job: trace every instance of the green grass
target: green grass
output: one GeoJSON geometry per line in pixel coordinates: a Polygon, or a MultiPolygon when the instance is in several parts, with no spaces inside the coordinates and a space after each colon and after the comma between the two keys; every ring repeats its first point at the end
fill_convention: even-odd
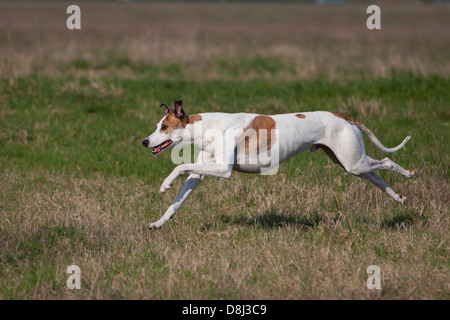
{"type": "MultiPolygon", "coordinates": [[[[439,175],[439,189],[431,187],[431,193],[448,191],[448,156],[450,83],[443,76],[420,76],[407,72],[393,71],[392,77],[359,81],[324,82],[319,80],[291,81],[252,80],[248,81],[209,81],[163,80],[151,77],[128,80],[113,77],[52,79],[34,74],[13,81],[2,79],[0,97],[0,168],[3,182],[0,200],[3,218],[0,236],[3,247],[0,254],[1,276],[0,296],[7,299],[43,297],[114,298],[244,298],[373,297],[344,276],[335,287],[315,282],[322,272],[329,273],[331,265],[322,264],[308,270],[308,261],[328,246],[338,255],[346,252],[364,266],[368,252],[398,282],[386,280],[381,298],[421,297],[448,298],[444,279],[433,274],[421,275],[438,286],[433,288],[421,283],[422,291],[412,294],[404,288],[406,281],[391,268],[404,270],[415,259],[421,259],[425,269],[444,275],[448,264],[447,241],[441,232],[448,232],[448,224],[435,227],[436,215],[446,222],[448,198],[444,193],[431,207],[421,189],[408,187],[405,181],[391,173],[382,173],[385,179],[413,199],[412,207],[401,207],[377,190],[330,166],[327,158],[321,153],[305,153],[282,165],[280,173],[272,177],[236,175],[229,182],[213,178],[201,186],[169,225],[157,232],[146,231],[146,223],[157,219],[182,185],[181,177],[163,200],[156,190],[173,168],[169,153],[154,158],[139,142],[152,131],[163,112],[157,105],[183,98],[188,113],[211,111],[273,113],[319,110],[343,110],[369,126],[386,146],[396,145],[407,135],[414,136],[405,149],[392,156],[405,168],[417,168],[425,175],[423,188],[439,175]],[[84,272],[82,293],[69,292],[65,287],[65,268],[72,263],[80,264],[84,272]],[[177,280],[189,284],[181,291],[161,282],[175,275],[177,280]],[[253,255],[250,270],[239,274],[239,270],[248,268],[246,251],[255,245],[259,248],[253,255]],[[306,191],[290,194],[290,188],[317,188],[322,191],[313,197],[306,191]],[[390,237],[411,241],[400,253],[390,237]],[[376,98],[379,106],[367,117],[368,105],[376,98]],[[235,251],[229,258],[211,249],[235,251]],[[350,281],[353,293],[346,293],[344,281],[350,281]],[[423,236],[430,249],[422,248],[423,236]],[[265,262],[258,268],[258,258],[265,262]],[[291,255],[300,259],[294,264],[291,255]],[[286,279],[298,282],[293,286],[286,279]],[[181,259],[189,259],[179,265],[181,259]]],[[[381,153],[367,142],[368,153],[381,158],[381,153]]]]}
{"type": "MultiPolygon", "coordinates": [[[[163,113],[157,106],[163,102],[171,104],[173,100],[181,98],[185,101],[187,113],[193,113],[213,111],[236,112],[244,111],[268,114],[318,110],[340,110],[345,108],[346,112],[368,125],[385,145],[395,145],[407,135],[413,135],[413,141],[407,147],[409,152],[400,152],[396,157],[406,167],[418,166],[411,155],[420,151],[422,145],[444,144],[433,153],[421,155],[431,161],[437,155],[445,161],[445,143],[448,139],[448,127],[449,119],[448,106],[450,87],[448,80],[440,76],[420,77],[407,72],[394,72],[392,79],[378,79],[367,81],[342,81],[338,82],[306,81],[275,82],[267,80],[194,82],[161,80],[150,78],[135,80],[123,80],[119,78],[100,78],[93,81],[83,78],[76,80],[72,78],[58,79],[40,78],[36,75],[19,79],[12,85],[6,80],[2,80],[1,95],[1,104],[4,115],[1,120],[0,152],[2,169],[12,168],[30,170],[44,169],[52,172],[88,176],[98,173],[114,177],[134,175],[148,181],[159,181],[171,168],[167,155],[152,160],[140,145],[140,141],[153,131],[156,123],[163,113]],[[368,101],[375,98],[380,100],[384,115],[367,118],[357,113],[364,105],[354,106],[346,101],[356,96],[362,101],[368,101]],[[73,89],[67,84],[74,84],[73,89]]],[[[303,167],[313,157],[298,157],[289,168],[303,167]]]]}

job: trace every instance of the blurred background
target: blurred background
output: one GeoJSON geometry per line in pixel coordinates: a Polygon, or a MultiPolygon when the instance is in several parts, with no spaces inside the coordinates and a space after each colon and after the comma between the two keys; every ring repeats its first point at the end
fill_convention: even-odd
{"type": "Polygon", "coordinates": [[[67,30],[66,25],[66,9],[71,1],[0,1],[0,77],[14,78],[37,71],[40,75],[57,76],[71,74],[90,77],[110,74],[130,78],[150,75],[162,78],[184,78],[194,80],[272,78],[283,80],[306,79],[319,79],[333,80],[345,78],[378,77],[389,77],[391,69],[407,69],[419,74],[435,73],[448,75],[450,71],[450,6],[443,4],[449,1],[410,1],[406,0],[378,1],[356,1],[334,0],[268,2],[264,1],[166,1],[76,1],[81,9],[82,30],[67,30]],[[366,8],[371,4],[381,5],[381,30],[367,30],[366,25],[367,15],[366,8]]]}

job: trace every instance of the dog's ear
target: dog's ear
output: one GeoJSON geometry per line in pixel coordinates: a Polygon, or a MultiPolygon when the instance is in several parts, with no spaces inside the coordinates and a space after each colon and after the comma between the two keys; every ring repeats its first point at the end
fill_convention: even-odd
{"type": "Polygon", "coordinates": [[[160,107],[165,106],[165,113],[166,115],[171,112],[173,112],[173,110],[165,104],[163,102],[160,106],[160,107]]]}
{"type": "Polygon", "coordinates": [[[176,117],[180,118],[184,118],[186,115],[182,107],[182,100],[176,100],[175,103],[175,107],[174,112],[176,117]]]}

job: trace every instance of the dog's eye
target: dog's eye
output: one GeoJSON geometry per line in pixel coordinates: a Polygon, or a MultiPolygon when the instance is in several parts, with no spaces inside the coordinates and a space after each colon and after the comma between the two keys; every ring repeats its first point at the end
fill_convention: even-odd
{"type": "Polygon", "coordinates": [[[162,125],[161,128],[161,130],[165,130],[169,127],[166,125],[162,125]]]}

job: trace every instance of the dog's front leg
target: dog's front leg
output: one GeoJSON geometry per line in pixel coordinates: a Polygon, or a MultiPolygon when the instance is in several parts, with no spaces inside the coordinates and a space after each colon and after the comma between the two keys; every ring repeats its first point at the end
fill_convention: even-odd
{"type": "Polygon", "coordinates": [[[175,179],[181,174],[183,174],[182,170],[180,170],[179,166],[177,166],[166,179],[165,179],[160,188],[160,193],[165,193],[172,185],[175,179]]]}
{"type": "MultiPolygon", "coordinates": [[[[152,229],[157,229],[162,227],[167,221],[171,219],[176,212],[193,191],[198,184],[204,179],[204,175],[194,173],[190,174],[183,187],[180,193],[171,205],[160,219],[156,222],[150,223],[149,228],[152,229]]],[[[213,157],[209,153],[202,151],[199,152],[196,163],[214,163],[215,161],[213,157]]],[[[173,181],[180,173],[175,170],[164,182],[169,183],[165,181],[171,178],[169,186],[173,181]]]]}
{"type": "Polygon", "coordinates": [[[235,145],[232,141],[227,144],[226,149],[221,149],[218,153],[216,149],[216,155],[212,156],[211,152],[202,150],[199,155],[196,163],[192,164],[191,163],[178,165],[164,181],[160,189],[160,193],[166,192],[171,186],[176,178],[181,174],[189,173],[207,176],[212,176],[222,178],[230,178],[233,169],[234,159],[234,149],[235,145]]]}
{"type": "Polygon", "coordinates": [[[165,180],[161,186],[160,193],[164,193],[170,188],[174,181],[180,174],[191,173],[201,175],[212,176],[222,178],[230,178],[233,166],[233,164],[227,165],[214,164],[212,165],[187,164],[186,164],[184,164],[176,167],[173,171],[165,180]]]}
{"type": "Polygon", "coordinates": [[[186,181],[180,193],[171,205],[160,219],[156,222],[150,223],[149,228],[152,229],[158,229],[162,227],[167,221],[171,219],[176,212],[193,191],[198,184],[203,180],[204,176],[196,174],[191,174],[186,181]]]}

